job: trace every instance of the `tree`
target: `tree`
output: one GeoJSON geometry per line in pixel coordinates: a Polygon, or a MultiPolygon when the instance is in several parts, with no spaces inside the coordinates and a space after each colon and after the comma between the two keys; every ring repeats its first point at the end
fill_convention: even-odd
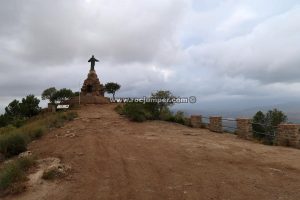
{"type": "Polygon", "coordinates": [[[254,116],[253,119],[253,123],[252,127],[254,132],[254,137],[259,138],[264,138],[270,140],[268,141],[273,140],[272,136],[272,134],[273,136],[277,129],[277,127],[280,123],[287,122],[288,119],[286,115],[281,111],[277,109],[272,109],[274,110],[269,110],[265,115],[262,111],[258,111],[254,116]]]}
{"type": "Polygon", "coordinates": [[[0,114],[0,127],[4,127],[8,125],[9,123],[9,118],[6,114],[2,114],[1,116],[0,114]]]}
{"type": "Polygon", "coordinates": [[[272,126],[277,126],[281,123],[283,122],[287,122],[288,118],[287,117],[282,111],[276,109],[272,109],[274,110],[271,110],[266,113],[265,118],[266,122],[270,124],[272,126]]]}
{"type": "Polygon", "coordinates": [[[26,117],[31,117],[37,115],[41,110],[41,108],[39,106],[40,100],[33,95],[29,95],[22,99],[22,100],[20,104],[21,116],[26,117]]]}
{"type": "Polygon", "coordinates": [[[13,99],[13,101],[9,103],[7,107],[5,107],[5,114],[8,116],[15,117],[13,118],[18,117],[22,116],[21,115],[20,101],[19,103],[19,101],[15,99],[14,101],[13,99]]]}
{"type": "Polygon", "coordinates": [[[55,87],[51,87],[43,91],[42,96],[42,100],[47,100],[45,99],[49,100],[50,103],[53,104],[55,103],[55,95],[57,91],[55,87]]]}
{"type": "Polygon", "coordinates": [[[53,97],[56,103],[57,102],[62,103],[60,102],[65,101],[71,99],[73,96],[74,98],[74,92],[73,94],[72,90],[64,88],[59,90],[54,94],[54,96],[53,97]]]}
{"type": "Polygon", "coordinates": [[[105,86],[105,91],[110,94],[113,94],[113,99],[115,99],[115,92],[121,88],[121,87],[118,83],[108,82],[110,83],[106,83],[105,86]]]}
{"type": "Polygon", "coordinates": [[[161,112],[165,109],[168,109],[168,107],[173,105],[175,103],[171,100],[175,98],[175,96],[169,91],[165,91],[161,90],[151,94],[151,98],[157,102],[158,106],[159,113],[163,113],[161,112]]]}

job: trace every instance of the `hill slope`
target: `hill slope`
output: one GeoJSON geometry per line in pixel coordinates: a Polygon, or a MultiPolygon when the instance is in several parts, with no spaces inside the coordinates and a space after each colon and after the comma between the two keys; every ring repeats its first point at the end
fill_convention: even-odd
{"type": "Polygon", "coordinates": [[[73,173],[64,179],[42,184],[39,189],[28,188],[28,191],[17,196],[10,196],[5,199],[53,199],[57,200],[68,199],[76,200],[89,199],[180,199],[267,199],[300,199],[300,151],[295,149],[266,146],[237,138],[233,135],[212,133],[204,129],[194,129],[176,124],[158,121],[139,123],[130,122],[113,111],[114,105],[91,105],[80,108],[79,113],[79,119],[69,123],[61,129],[55,130],[47,134],[41,139],[31,144],[29,149],[41,158],[52,157],[59,157],[65,163],[72,166],[73,173]],[[68,137],[71,133],[74,137],[68,137]]]}

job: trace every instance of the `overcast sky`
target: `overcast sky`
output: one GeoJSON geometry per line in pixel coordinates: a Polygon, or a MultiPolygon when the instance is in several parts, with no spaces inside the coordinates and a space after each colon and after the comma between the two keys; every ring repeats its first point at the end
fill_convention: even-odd
{"type": "Polygon", "coordinates": [[[122,87],[117,96],[140,96],[147,95],[156,90],[167,89],[179,96],[197,96],[199,104],[191,105],[195,107],[217,108],[242,107],[298,101],[300,96],[300,4],[298,0],[150,0],[38,0],[10,0],[0,2],[0,110],[11,101],[33,93],[39,97],[43,90],[51,86],[58,88],[70,88],[75,91],[79,89],[89,70],[88,60],[93,53],[101,62],[96,64],[96,70],[102,84],[111,81],[120,83],[122,87]]]}

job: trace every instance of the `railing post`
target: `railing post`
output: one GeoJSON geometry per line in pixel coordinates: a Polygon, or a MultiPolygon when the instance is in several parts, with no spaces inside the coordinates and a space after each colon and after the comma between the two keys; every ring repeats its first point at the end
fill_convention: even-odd
{"type": "Polygon", "coordinates": [[[288,146],[298,148],[300,149],[300,125],[298,124],[280,124],[278,127],[276,136],[275,140],[275,144],[282,146],[288,146]]]}
{"type": "Polygon", "coordinates": [[[200,115],[192,115],[190,119],[191,125],[193,128],[200,128],[202,124],[202,116],[200,115]]]}
{"type": "Polygon", "coordinates": [[[253,138],[252,123],[252,119],[248,118],[237,118],[237,129],[236,131],[238,136],[245,139],[249,139],[253,138]]]}
{"type": "Polygon", "coordinates": [[[209,126],[209,130],[215,132],[221,133],[223,132],[222,123],[222,117],[218,116],[211,116],[213,117],[209,117],[209,122],[210,120],[209,126]]]}

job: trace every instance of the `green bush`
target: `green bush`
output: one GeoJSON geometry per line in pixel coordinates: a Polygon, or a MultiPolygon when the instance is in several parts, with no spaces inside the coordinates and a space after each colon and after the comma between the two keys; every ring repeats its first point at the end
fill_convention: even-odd
{"type": "Polygon", "coordinates": [[[17,180],[21,179],[22,175],[22,171],[20,170],[19,166],[14,163],[11,163],[3,168],[0,173],[0,190],[3,190],[9,187],[12,183],[17,181],[17,180]]]}
{"type": "Polygon", "coordinates": [[[16,130],[16,127],[12,125],[10,125],[0,128],[0,135],[5,134],[12,132],[16,130]]]}
{"type": "Polygon", "coordinates": [[[70,121],[71,121],[78,117],[78,114],[75,112],[67,112],[66,117],[67,120],[70,121]]]}
{"type": "Polygon", "coordinates": [[[123,111],[124,113],[130,120],[138,122],[142,122],[146,120],[146,117],[144,105],[141,103],[126,103],[123,108],[123,111]]]}
{"type": "Polygon", "coordinates": [[[120,104],[118,104],[114,109],[118,114],[123,115],[124,114],[123,110],[123,106],[120,104]]]}
{"type": "Polygon", "coordinates": [[[8,134],[4,134],[0,136],[0,152],[6,157],[10,157],[16,155],[17,155],[22,152],[26,151],[27,147],[27,139],[25,135],[20,133],[12,133],[8,134]]]}
{"type": "Polygon", "coordinates": [[[38,128],[34,130],[33,130],[29,133],[30,137],[31,140],[38,139],[42,137],[46,130],[46,128],[44,127],[40,127],[38,128]]]}
{"type": "Polygon", "coordinates": [[[131,120],[133,121],[142,122],[146,120],[162,120],[171,122],[178,123],[185,125],[189,125],[191,123],[184,117],[184,113],[180,111],[178,111],[175,115],[170,111],[168,107],[164,107],[160,111],[158,103],[126,103],[122,106],[120,105],[116,106],[115,110],[120,114],[125,115],[131,120]]]}
{"type": "Polygon", "coordinates": [[[54,180],[52,179],[56,178],[57,174],[57,171],[54,170],[50,170],[48,171],[43,173],[42,178],[46,180],[54,180]]]}
{"type": "Polygon", "coordinates": [[[188,125],[190,124],[189,120],[184,117],[184,113],[182,111],[178,111],[175,115],[170,112],[167,118],[163,118],[161,119],[167,121],[177,123],[184,125],[188,125]]]}
{"type": "Polygon", "coordinates": [[[48,180],[52,180],[58,178],[60,178],[66,175],[62,172],[58,170],[60,169],[58,169],[55,168],[44,172],[42,176],[43,179],[48,180]]]}
{"type": "Polygon", "coordinates": [[[11,186],[15,182],[23,180],[25,171],[35,164],[35,159],[32,157],[27,157],[23,158],[19,158],[6,164],[1,168],[0,173],[0,190],[4,190],[11,186]]]}

